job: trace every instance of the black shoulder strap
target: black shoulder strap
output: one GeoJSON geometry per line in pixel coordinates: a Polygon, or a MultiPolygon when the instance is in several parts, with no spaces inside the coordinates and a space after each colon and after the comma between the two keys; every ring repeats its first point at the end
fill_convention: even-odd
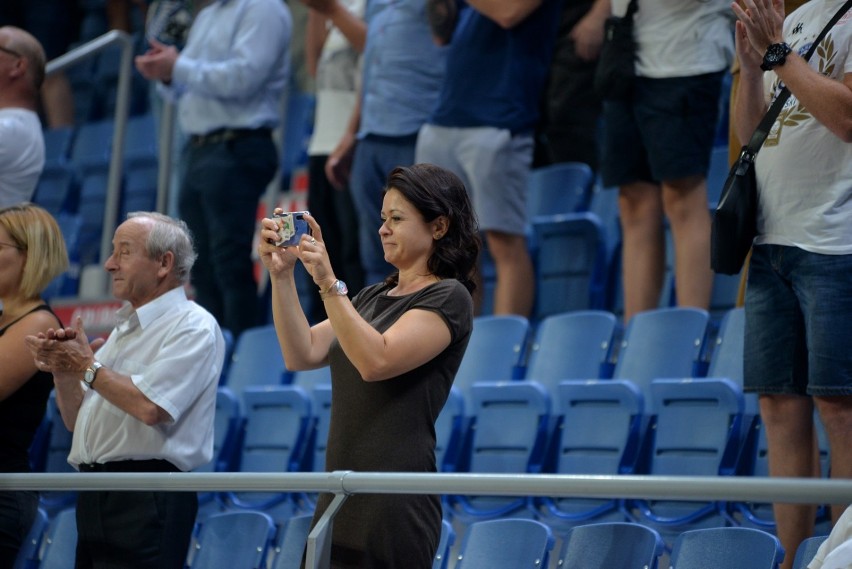
{"type": "MultiPolygon", "coordinates": [[[[758,125],[745,148],[754,156],[763,144],[771,128],[787,100],[791,94],[786,85],[780,92],[758,125]]],[[[807,62],[828,32],[852,6],[852,0],[847,0],[822,30],[810,47],[804,58],[807,62]]]]}

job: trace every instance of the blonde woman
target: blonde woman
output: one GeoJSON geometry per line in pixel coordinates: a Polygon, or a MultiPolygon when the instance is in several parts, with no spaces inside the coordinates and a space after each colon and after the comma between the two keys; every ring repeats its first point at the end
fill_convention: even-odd
{"type": "MultiPolygon", "coordinates": [[[[0,472],[29,472],[29,448],[36,430],[43,419],[49,394],[53,387],[52,374],[39,371],[24,343],[24,337],[60,327],[61,323],[40,295],[50,282],[67,268],[68,259],[64,240],[56,221],[46,210],[29,203],[0,209],[0,298],[2,305],[0,316],[0,472]]],[[[19,548],[35,517],[38,505],[38,494],[31,491],[0,492],[0,567],[12,567],[19,548]]]]}

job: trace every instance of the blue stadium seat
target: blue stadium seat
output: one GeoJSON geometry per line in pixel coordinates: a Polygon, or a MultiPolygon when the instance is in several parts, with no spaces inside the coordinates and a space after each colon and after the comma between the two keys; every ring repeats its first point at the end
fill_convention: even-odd
{"type": "Polygon", "coordinates": [[[43,538],[48,526],[48,516],[45,510],[39,508],[29,531],[25,537],[18,552],[17,557],[11,569],[37,569],[39,565],[39,553],[43,538]]]}
{"type": "Polygon", "coordinates": [[[331,385],[331,374],[329,365],[310,370],[303,370],[292,372],[292,384],[299,386],[307,390],[313,389],[317,385],[331,385]]]}
{"type": "MultiPolygon", "coordinates": [[[[643,412],[643,398],[637,387],[630,382],[619,380],[578,381],[562,381],[558,386],[558,407],[555,412],[560,418],[549,453],[547,471],[562,474],[599,475],[634,474],[642,436],[643,412]]],[[[557,530],[564,530],[578,525],[599,522],[616,522],[633,521],[622,498],[602,499],[579,497],[541,497],[532,499],[538,518],[557,530]]]]}
{"type": "MultiPolygon", "coordinates": [[[[737,460],[741,449],[743,402],[742,394],[737,385],[727,379],[662,379],[651,382],[654,416],[649,435],[649,452],[646,471],[650,475],[673,476],[733,476],[736,472],[737,460]]],[[[681,532],[692,529],[733,525],[726,502],[703,502],[672,500],[634,500],[634,514],[639,522],[653,527],[665,536],[672,539],[681,532]]]]}
{"type": "Polygon", "coordinates": [[[57,216],[62,213],[76,211],[78,196],[74,170],[70,165],[54,164],[56,165],[46,165],[39,179],[33,196],[32,201],[46,210],[53,215],[57,216]]]}
{"type": "Polygon", "coordinates": [[[271,517],[261,512],[227,512],[210,516],[202,523],[197,537],[196,548],[189,565],[189,569],[205,569],[213,567],[227,567],[231,569],[265,569],[267,555],[275,533],[275,525],[271,517]]]}
{"type": "Polygon", "coordinates": [[[249,386],[266,385],[279,385],[283,383],[287,374],[274,326],[269,324],[244,330],[237,340],[224,384],[239,397],[245,388],[249,386]]]}
{"type": "Polygon", "coordinates": [[[564,214],[584,211],[588,208],[594,182],[594,172],[587,164],[578,162],[562,162],[534,169],[530,171],[528,186],[527,211],[530,218],[542,215],[564,214]]]}
{"type": "Polygon", "coordinates": [[[74,569],[77,537],[76,508],[66,508],[54,515],[49,522],[42,549],[39,569],[74,569]]]}
{"type": "Polygon", "coordinates": [[[550,528],[544,524],[531,519],[502,519],[474,523],[466,531],[454,569],[478,569],[482,568],[495,569],[544,568],[548,567],[550,553],[555,541],[550,528]]]}
{"type": "Polygon", "coordinates": [[[606,253],[605,234],[599,218],[593,212],[534,217],[532,221],[531,252],[536,273],[534,317],[536,321],[553,314],[574,310],[596,309],[603,308],[605,304],[606,253]]]}
{"type": "Polygon", "coordinates": [[[450,522],[446,520],[442,520],[442,528],[439,540],[438,546],[433,564],[431,569],[448,569],[448,565],[451,547],[454,544],[456,535],[450,522]]]}
{"type": "Polygon", "coordinates": [[[659,534],[651,528],[634,523],[612,522],[585,525],[574,527],[565,536],[558,560],[558,567],[592,569],[656,569],[660,557],[664,550],[664,544],[659,534]]]}
{"type": "Polygon", "coordinates": [[[466,433],[466,418],[464,398],[458,388],[452,387],[449,393],[448,398],[435,423],[436,441],[436,464],[439,472],[451,472],[455,471],[459,453],[466,433]]]}
{"type": "Polygon", "coordinates": [[[559,381],[582,379],[596,379],[604,376],[603,367],[610,352],[612,339],[617,325],[615,315],[605,311],[576,311],[549,316],[539,323],[528,355],[525,379],[535,381],[543,385],[555,396],[559,381]]]}
{"type": "MultiPolygon", "coordinates": [[[[207,464],[195,469],[194,472],[230,472],[238,470],[238,464],[244,425],[244,419],[241,414],[239,402],[236,396],[226,387],[218,387],[217,394],[214,423],[214,438],[213,459],[207,464]]],[[[200,521],[212,514],[223,512],[225,505],[225,498],[217,492],[199,492],[199,509],[197,517],[200,521]]]]}
{"type": "Polygon", "coordinates": [[[45,168],[67,165],[75,132],[74,126],[62,126],[64,127],[47,128],[43,130],[43,135],[45,146],[45,168]]]}
{"type": "Polygon", "coordinates": [[[291,517],[282,524],[277,534],[274,546],[274,555],[270,569],[299,569],[303,555],[313,515],[308,514],[291,517]]]}
{"type": "Polygon", "coordinates": [[[525,349],[530,327],[529,320],[520,316],[504,315],[474,317],[471,337],[453,384],[466,398],[472,383],[481,381],[494,382],[514,379],[518,374],[518,368],[525,349]]]}
{"type": "MultiPolygon", "coordinates": [[[[679,378],[694,377],[696,367],[704,340],[709,319],[708,313],[702,309],[677,307],[656,309],[638,313],[631,318],[622,340],[613,375],[615,379],[633,380],[643,393],[647,405],[653,403],[650,386],[652,380],[660,378],[679,378]]],[[[653,412],[653,408],[649,408],[645,412],[653,412]]]]}
{"type": "MultiPolygon", "coordinates": [[[[471,419],[469,440],[459,460],[459,470],[474,473],[541,473],[550,419],[551,405],[550,397],[543,387],[533,382],[483,382],[474,384],[470,389],[468,403],[471,419]]],[[[487,496],[460,495],[447,497],[447,505],[452,515],[465,523],[486,519],[515,516],[523,517],[523,513],[530,513],[526,498],[487,496]]]]}
{"type": "MultiPolygon", "coordinates": [[[[293,472],[303,470],[308,451],[312,412],[310,396],[299,387],[279,385],[245,387],[242,395],[245,420],[245,431],[241,449],[239,468],[241,472],[293,472]]],[[[227,492],[228,505],[243,509],[254,509],[292,512],[293,501],[289,493],[227,492]]]]}
{"type": "MultiPolygon", "coordinates": [[[[62,419],[56,402],[55,391],[52,391],[48,400],[46,417],[51,423],[45,467],[45,472],[52,473],[62,473],[75,472],[74,468],[68,463],[67,459],[71,448],[72,434],[65,426],[62,419]]],[[[41,507],[45,509],[52,520],[57,512],[71,506],[75,503],[77,494],[73,491],[44,491],[39,494],[41,507]]]]}
{"type": "Polygon", "coordinates": [[[771,534],[750,528],[726,527],[719,528],[692,530],[681,533],[675,540],[671,556],[671,567],[678,569],[705,569],[710,566],[728,569],[777,569],[784,558],[785,552],[777,538],[771,534]]]}
{"type": "Polygon", "coordinates": [[[79,126],[71,149],[70,160],[75,169],[81,171],[92,166],[96,167],[109,164],[115,125],[113,118],[96,121],[86,122],[79,126]]]}
{"type": "Polygon", "coordinates": [[[793,561],[792,569],[807,569],[807,565],[813,560],[819,548],[828,537],[826,534],[821,536],[815,536],[805,539],[798,547],[795,553],[795,557],[793,561]]]}
{"type": "MultiPolygon", "coordinates": [[[[743,360],[745,313],[743,308],[734,308],[725,313],[720,323],[718,331],[713,343],[712,353],[710,355],[707,373],[707,378],[727,378],[734,382],[742,389],[743,385],[743,360]]],[[[744,394],[745,404],[744,414],[747,418],[756,416],[759,412],[756,394],[744,394]]]]}

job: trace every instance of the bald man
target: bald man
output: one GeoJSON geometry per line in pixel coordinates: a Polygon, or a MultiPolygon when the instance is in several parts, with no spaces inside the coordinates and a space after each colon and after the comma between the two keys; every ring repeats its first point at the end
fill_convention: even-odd
{"type": "Polygon", "coordinates": [[[39,41],[24,30],[11,26],[0,27],[0,208],[31,200],[44,165],[45,151],[41,123],[37,113],[39,94],[45,75],[45,53],[39,41]]]}

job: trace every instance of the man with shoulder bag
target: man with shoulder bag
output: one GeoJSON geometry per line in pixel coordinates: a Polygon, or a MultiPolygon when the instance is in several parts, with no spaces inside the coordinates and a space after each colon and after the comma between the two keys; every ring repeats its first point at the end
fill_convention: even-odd
{"type": "MultiPolygon", "coordinates": [[[[852,27],[848,10],[851,0],[812,0],[785,18],[780,0],[747,0],[732,7],[738,18],[736,36],[741,75],[735,110],[738,139],[748,141],[770,102],[786,86],[790,94],[753,164],[758,196],[756,231],[747,283],[744,378],[745,391],[758,393],[768,446],[770,476],[809,477],[820,476],[813,417],[815,406],[829,438],[832,478],[852,478],[852,448],[847,444],[852,431],[852,336],[848,327],[852,313],[852,78],[852,27]],[[801,54],[813,52],[809,60],[801,54]]],[[[794,552],[802,540],[813,535],[815,512],[814,505],[774,504],[778,536],[787,552],[794,552]]],[[[841,515],[846,504],[831,507],[834,521],[841,515]]],[[[789,554],[781,569],[790,569],[794,557],[789,554]]]]}

